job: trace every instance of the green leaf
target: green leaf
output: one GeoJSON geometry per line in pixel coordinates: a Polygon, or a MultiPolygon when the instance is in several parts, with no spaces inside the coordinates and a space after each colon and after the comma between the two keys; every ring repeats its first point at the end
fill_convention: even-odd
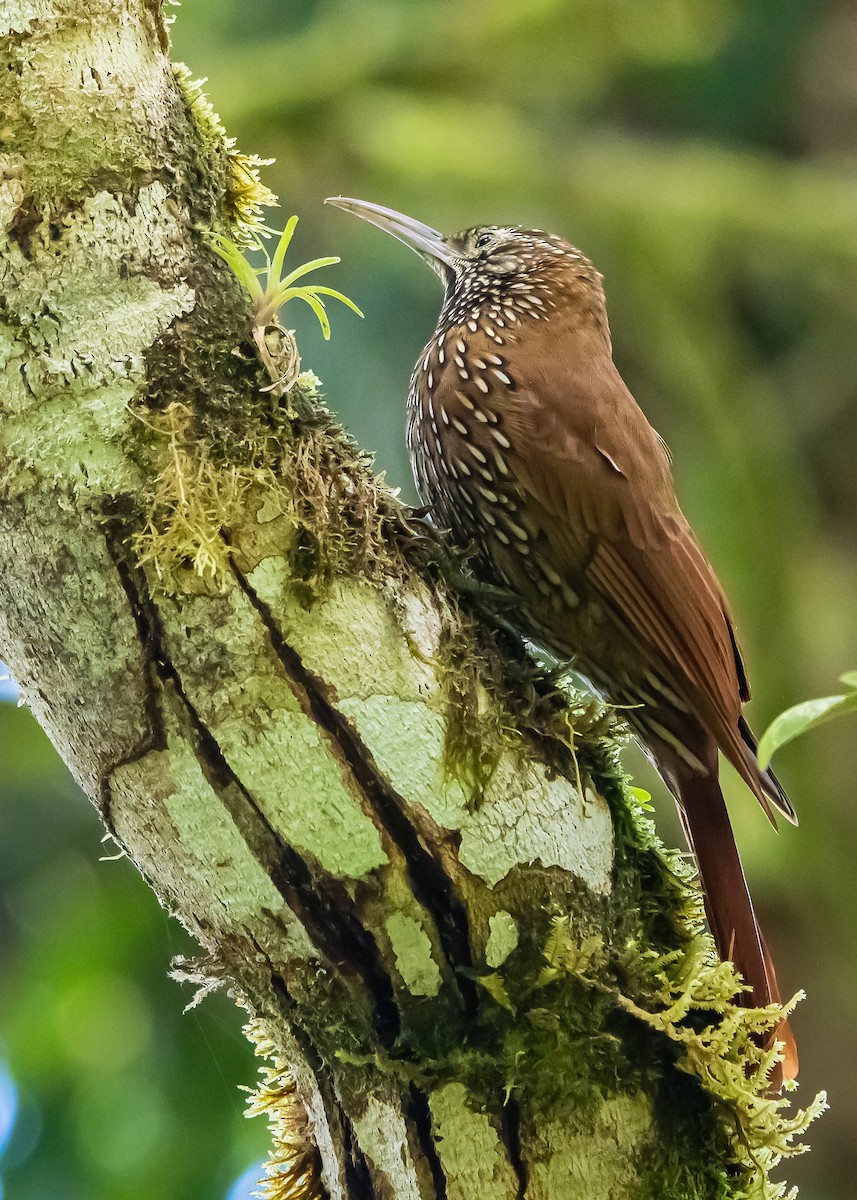
{"type": "Polygon", "coordinates": [[[276,286],[281,276],[284,260],[299,218],[294,214],[288,221],[279,239],[269,270],[269,280],[273,281],[276,286]]]}
{"type": "Polygon", "coordinates": [[[284,278],[278,288],[288,288],[300,278],[309,273],[315,270],[326,266],[338,264],[341,260],[338,256],[330,256],[308,261],[297,268],[284,278]]]}
{"type": "Polygon", "coordinates": [[[305,289],[317,295],[321,294],[335,298],[344,304],[362,318],[364,317],[364,313],[353,301],[338,290],[324,286],[318,285],[312,285],[305,289]]]}
{"type": "Polygon", "coordinates": [[[629,786],[628,790],[631,795],[636,801],[640,808],[644,811],[650,812],[654,811],[651,793],[641,787],[633,786],[629,786]]]}
{"type": "Polygon", "coordinates": [[[840,680],[845,686],[851,690],[857,690],[857,671],[849,671],[840,676],[840,680]]]}
{"type": "Polygon", "coordinates": [[[503,979],[497,972],[475,976],[476,980],[492,997],[498,1004],[509,1011],[514,1011],[512,1004],[508,996],[503,979]]]}
{"type": "Polygon", "coordinates": [[[262,297],[263,291],[255,272],[241,250],[233,241],[215,233],[210,233],[207,240],[210,247],[216,254],[224,260],[255,301],[262,297]]]}
{"type": "MultiPolygon", "coordinates": [[[[846,694],[824,697],[804,702],[789,709],[776,718],[765,732],[759,744],[758,759],[760,767],[764,769],[777,749],[802,734],[842,715],[857,713],[857,689],[846,694]]],[[[852,679],[857,683],[857,672],[850,672],[841,679],[850,687],[852,679]]]]}
{"type": "Polygon", "coordinates": [[[313,295],[306,289],[290,289],[284,293],[281,302],[283,304],[293,298],[300,298],[313,309],[318,320],[325,340],[329,340],[331,332],[329,320],[322,302],[313,295]]]}

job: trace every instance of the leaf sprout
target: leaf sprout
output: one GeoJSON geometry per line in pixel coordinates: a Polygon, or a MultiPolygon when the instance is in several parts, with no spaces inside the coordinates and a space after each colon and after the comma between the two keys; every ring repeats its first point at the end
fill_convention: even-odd
{"type": "Polygon", "coordinates": [[[291,299],[301,299],[311,308],[317,319],[325,340],[330,340],[331,328],[323,297],[335,298],[361,317],[363,313],[350,299],[338,290],[315,283],[297,283],[312,272],[341,262],[339,257],[321,257],[302,264],[284,275],[285,260],[298,220],[298,216],[292,216],[282,232],[261,225],[243,248],[222,234],[208,231],[207,241],[212,250],[225,261],[250,296],[254,307],[254,326],[253,335],[263,361],[275,385],[283,384],[287,377],[297,377],[297,352],[292,339],[291,368],[281,371],[282,360],[275,362],[267,331],[272,328],[275,333],[288,334],[279,324],[279,312],[291,299]],[[265,265],[255,268],[244,254],[245,247],[264,255],[265,265]],[[278,235],[276,247],[272,257],[261,238],[278,235]]]}

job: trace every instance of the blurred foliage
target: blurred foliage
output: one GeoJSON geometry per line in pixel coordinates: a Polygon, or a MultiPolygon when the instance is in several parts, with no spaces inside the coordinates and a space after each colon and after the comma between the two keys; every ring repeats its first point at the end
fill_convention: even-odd
{"type": "Polygon", "coordinates": [[[238,1012],[222,995],[183,1017],[181,1008],[191,998],[166,978],[169,961],[176,954],[193,953],[192,944],[176,922],[166,916],[127,859],[102,859],[115,853],[114,843],[100,844],[103,831],[96,814],[76,790],[39,728],[26,711],[7,704],[0,709],[0,737],[5,748],[0,812],[0,1067],[6,1065],[18,1090],[17,1119],[0,1160],[4,1200],[138,1200],[221,1197],[247,1164],[265,1156],[265,1127],[240,1119],[245,1102],[235,1084],[254,1081],[253,1054],[241,1036],[238,1012]]]}
{"type": "MultiPolygon", "coordinates": [[[[618,366],[673,450],[679,493],[733,599],[758,698],[750,715],[760,729],[788,704],[817,693],[857,654],[854,612],[857,409],[857,12],[844,0],[469,0],[185,0],[173,30],[176,55],[208,80],[207,93],[242,149],[278,159],[264,179],[303,220],[294,251],[304,259],[332,246],[343,257],[334,281],[366,311],[366,322],[335,312],[335,338],[325,344],[309,312],[297,329],[304,363],[324,378],[330,404],[406,495],[412,495],[404,448],[404,401],[410,368],[434,322],[440,299],[435,280],[412,253],[320,202],[338,192],[391,205],[446,230],[492,221],[546,226],[582,246],[605,274],[618,366]]],[[[163,1200],[225,1197],[232,1180],[263,1153],[264,1129],[240,1121],[237,1082],[250,1082],[256,1069],[238,1034],[239,1019],[221,997],[182,1019],[183,996],[165,977],[167,960],[186,945],[126,862],[99,862],[99,826],[25,712],[0,711],[6,767],[0,786],[1,1057],[5,1056],[21,1094],[17,1125],[1,1162],[7,1200],[163,1200]]],[[[849,1022],[857,992],[854,769],[854,723],[842,721],[782,750],[779,769],[801,815],[801,827],[775,838],[738,783],[729,789],[744,859],[787,993],[805,985],[809,997],[796,1016],[804,1095],[828,1087],[832,1110],[813,1132],[814,1152],[788,1170],[811,1200],[850,1198],[856,1172],[857,1050],[849,1022]]],[[[663,788],[629,755],[671,841],[680,838],[663,788]]]]}

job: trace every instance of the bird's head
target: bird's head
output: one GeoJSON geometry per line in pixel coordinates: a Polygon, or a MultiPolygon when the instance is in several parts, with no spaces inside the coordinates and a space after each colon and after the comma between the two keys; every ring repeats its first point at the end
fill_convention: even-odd
{"type": "Polygon", "coordinates": [[[601,278],[588,259],[563,239],[543,231],[516,226],[477,226],[454,235],[446,235],[410,217],[376,204],[338,196],[325,201],[381,228],[418,253],[442,280],[446,292],[442,318],[451,323],[463,323],[472,314],[488,305],[517,304],[526,312],[554,304],[560,295],[593,293],[593,298],[602,299],[601,278]]]}

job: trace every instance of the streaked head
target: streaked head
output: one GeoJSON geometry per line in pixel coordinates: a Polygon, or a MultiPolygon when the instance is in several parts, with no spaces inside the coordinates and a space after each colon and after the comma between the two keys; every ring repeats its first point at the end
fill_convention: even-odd
{"type": "Polygon", "coordinates": [[[543,231],[516,226],[477,226],[454,235],[443,235],[439,231],[396,211],[372,203],[337,196],[325,202],[353,214],[391,234],[421,256],[442,280],[447,293],[466,292],[473,301],[502,295],[512,283],[560,274],[572,266],[582,273],[596,275],[588,260],[564,240],[543,231]]]}
{"type": "MultiPolygon", "coordinates": [[[[589,301],[599,310],[604,303],[600,276],[590,261],[566,241],[541,229],[528,229],[522,226],[477,226],[456,234],[443,234],[421,222],[378,204],[337,196],[324,201],[389,233],[418,254],[443,281],[445,293],[441,324],[460,323],[484,306],[508,304],[528,293],[574,293],[589,301]]],[[[532,312],[534,308],[523,300],[521,306],[532,312]]]]}

